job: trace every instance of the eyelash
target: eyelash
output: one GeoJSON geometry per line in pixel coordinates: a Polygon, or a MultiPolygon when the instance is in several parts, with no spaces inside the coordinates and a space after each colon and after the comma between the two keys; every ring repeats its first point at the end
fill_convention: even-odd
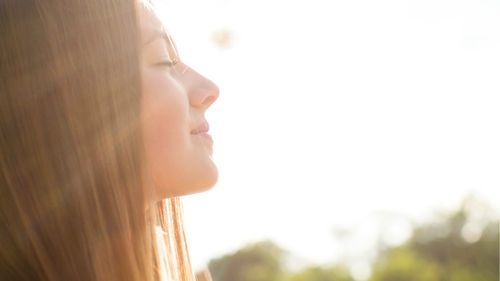
{"type": "Polygon", "coordinates": [[[169,60],[165,60],[154,64],[158,66],[171,67],[175,66],[178,62],[178,60],[172,60],[174,61],[169,60]]]}

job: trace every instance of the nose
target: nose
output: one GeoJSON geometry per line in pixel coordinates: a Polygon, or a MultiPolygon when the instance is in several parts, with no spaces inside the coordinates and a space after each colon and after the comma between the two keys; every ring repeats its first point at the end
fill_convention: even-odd
{"type": "Polygon", "coordinates": [[[217,85],[213,82],[202,75],[198,73],[193,70],[191,70],[194,79],[193,83],[189,92],[189,96],[190,104],[194,107],[205,109],[209,107],[218,99],[219,95],[219,89],[217,85]]]}

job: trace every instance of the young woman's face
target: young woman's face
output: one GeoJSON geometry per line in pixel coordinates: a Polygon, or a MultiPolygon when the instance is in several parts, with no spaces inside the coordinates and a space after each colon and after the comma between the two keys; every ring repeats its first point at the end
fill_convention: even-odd
{"type": "Polygon", "coordinates": [[[163,28],[162,24],[152,12],[141,7],[139,16],[140,22],[142,52],[141,59],[142,91],[143,98],[142,105],[142,113],[143,131],[146,150],[147,175],[150,185],[154,187],[152,196],[154,201],[160,200],[167,197],[183,195],[207,190],[217,182],[218,170],[212,160],[212,140],[208,132],[208,124],[204,116],[205,112],[219,96],[219,90],[215,84],[184,64],[177,56],[176,50],[170,38],[163,28]]]}

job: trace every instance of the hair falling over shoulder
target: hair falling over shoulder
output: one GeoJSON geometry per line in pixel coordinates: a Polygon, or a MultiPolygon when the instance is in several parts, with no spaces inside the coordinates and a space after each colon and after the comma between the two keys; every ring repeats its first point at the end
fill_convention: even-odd
{"type": "Polygon", "coordinates": [[[171,197],[148,207],[144,181],[143,148],[140,121],[141,86],[138,53],[137,3],[133,0],[88,0],[84,1],[64,0],[2,0],[0,4],[0,145],[0,280],[61,281],[150,281],[167,280],[190,281],[194,279],[189,260],[182,224],[180,199],[171,197]]]}

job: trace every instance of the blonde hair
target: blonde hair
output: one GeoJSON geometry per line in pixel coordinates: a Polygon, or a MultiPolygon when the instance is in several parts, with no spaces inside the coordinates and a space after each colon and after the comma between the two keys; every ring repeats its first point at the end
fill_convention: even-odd
{"type": "Polygon", "coordinates": [[[161,269],[169,275],[168,279],[183,281],[194,281],[183,230],[180,198],[168,198],[153,205],[147,203],[148,188],[145,184],[143,159],[144,151],[140,123],[141,85],[139,67],[137,14],[135,1],[115,0],[88,0],[84,1],[64,0],[0,0],[0,142],[0,279],[15,281],[28,280],[71,281],[155,281],[164,279],[161,269]]]}

